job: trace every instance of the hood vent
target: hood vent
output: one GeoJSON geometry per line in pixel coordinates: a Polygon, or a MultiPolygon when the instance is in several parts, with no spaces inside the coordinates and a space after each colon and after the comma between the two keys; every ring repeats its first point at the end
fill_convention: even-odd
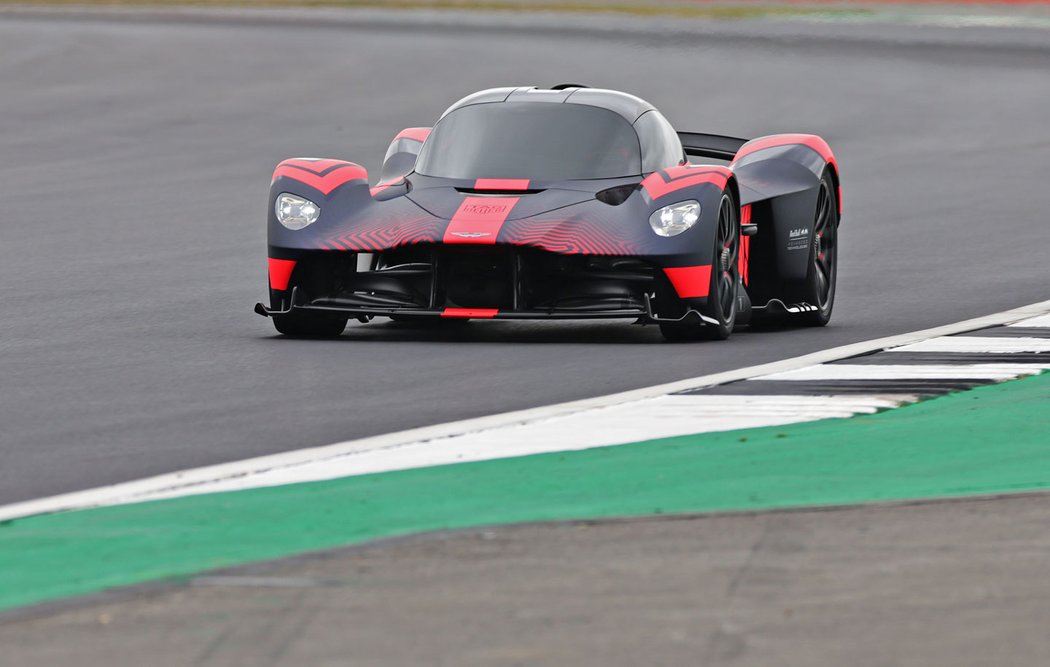
{"type": "Polygon", "coordinates": [[[626,201],[635,190],[640,186],[633,183],[609,188],[596,193],[595,198],[601,202],[613,206],[618,206],[626,201]]]}

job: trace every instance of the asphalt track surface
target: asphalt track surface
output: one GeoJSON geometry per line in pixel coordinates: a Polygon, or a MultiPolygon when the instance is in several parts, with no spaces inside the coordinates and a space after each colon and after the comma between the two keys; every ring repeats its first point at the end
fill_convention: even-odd
{"type": "Polygon", "coordinates": [[[899,38],[890,24],[844,40],[831,28],[786,28],[761,22],[699,29],[694,37],[624,24],[616,31],[575,27],[563,16],[546,27],[521,27],[512,14],[495,27],[452,22],[437,27],[366,13],[360,21],[279,24],[269,20],[87,20],[4,16],[0,21],[0,224],[0,279],[5,287],[0,325],[0,502],[16,501],[186,468],[634,388],[784,358],[837,345],[946,323],[1047,299],[1050,191],[1044,184],[1050,140],[1050,50],[1040,32],[984,46],[974,32],[927,29],[933,41],[899,38]],[[389,323],[353,324],[337,342],[285,341],[250,310],[265,294],[265,201],[271,169],[282,158],[306,155],[354,159],[376,174],[387,142],[402,127],[428,124],[458,97],[485,86],[566,82],[625,89],[651,100],[680,128],[745,136],[791,131],[820,133],[838,153],[845,189],[838,299],[833,325],[823,329],[738,334],[725,344],[663,344],[657,329],[617,323],[474,323],[464,331],[434,333],[389,323]]]}
{"type": "Polygon", "coordinates": [[[528,665],[662,666],[955,667],[959,665],[1017,667],[1045,664],[1050,642],[1046,627],[1050,582],[1045,575],[1050,539],[1045,531],[1049,497],[1040,495],[882,507],[513,527],[417,537],[234,570],[196,579],[187,586],[136,590],[134,595],[0,625],[0,643],[9,664],[103,666],[147,663],[154,666],[364,665],[384,667],[411,665],[505,667],[528,665]]]}

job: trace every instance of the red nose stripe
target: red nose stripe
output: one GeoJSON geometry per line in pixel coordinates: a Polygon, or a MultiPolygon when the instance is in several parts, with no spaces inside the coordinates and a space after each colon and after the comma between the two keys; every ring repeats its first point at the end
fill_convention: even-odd
{"type": "Polygon", "coordinates": [[[712,265],[701,265],[688,267],[666,268],[664,270],[679,297],[684,298],[708,297],[710,289],[712,265]]]}
{"type": "Polygon", "coordinates": [[[498,309],[468,308],[445,308],[441,315],[442,317],[455,318],[474,318],[485,319],[494,317],[498,314],[498,309]]]}
{"type": "Polygon", "coordinates": [[[456,212],[445,231],[443,242],[447,244],[495,244],[500,229],[519,199],[518,197],[466,197],[456,212]]]}
{"type": "Polygon", "coordinates": [[[527,179],[477,179],[473,189],[480,190],[513,191],[523,191],[528,189],[530,181],[527,179]]]}

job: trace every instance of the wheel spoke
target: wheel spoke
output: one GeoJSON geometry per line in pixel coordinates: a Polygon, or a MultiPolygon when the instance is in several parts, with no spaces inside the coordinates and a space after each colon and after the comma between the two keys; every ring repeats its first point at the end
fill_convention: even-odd
{"type": "Polygon", "coordinates": [[[822,181],[818,193],[814,226],[812,267],[814,296],[817,301],[817,306],[823,310],[829,305],[833,287],[836,237],[836,231],[831,209],[832,201],[829,187],[826,181],[822,181]]]}
{"type": "Polygon", "coordinates": [[[836,243],[836,235],[835,230],[832,226],[828,226],[821,238],[821,256],[822,262],[830,275],[831,266],[834,260],[834,250],[836,243]]]}
{"type": "Polygon", "coordinates": [[[713,293],[709,295],[712,313],[716,313],[722,320],[728,322],[735,311],[738,275],[739,250],[740,246],[737,220],[730,195],[726,194],[722,198],[718,211],[718,217],[715,229],[715,244],[712,270],[718,272],[713,275],[713,293]]]}
{"type": "Polygon", "coordinates": [[[728,272],[723,272],[720,282],[719,289],[719,300],[723,315],[726,316],[730,313],[733,305],[733,276],[728,272]]]}
{"type": "Polygon", "coordinates": [[[830,299],[830,295],[834,269],[834,254],[831,250],[826,250],[814,264],[818,302],[818,305],[822,308],[826,306],[830,299]]]}
{"type": "Polygon", "coordinates": [[[827,226],[829,214],[829,197],[825,186],[823,182],[818,194],[817,211],[815,223],[815,231],[823,231],[827,226]]]}

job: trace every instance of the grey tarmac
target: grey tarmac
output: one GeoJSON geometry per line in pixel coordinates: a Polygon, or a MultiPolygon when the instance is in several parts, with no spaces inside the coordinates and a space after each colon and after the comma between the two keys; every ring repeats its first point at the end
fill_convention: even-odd
{"type": "Polygon", "coordinates": [[[605,17],[308,11],[62,14],[6,10],[0,14],[0,193],[4,238],[0,246],[4,315],[0,320],[0,504],[189,468],[635,388],[779,359],[860,340],[920,329],[1044,300],[1047,296],[1050,188],[1042,187],[1049,149],[1050,49],[1046,31],[777,22],[636,21],[605,17]],[[845,185],[840,282],[835,318],[828,329],[742,332],[724,344],[666,345],[655,328],[620,323],[473,323],[464,330],[433,332],[387,322],[351,326],[339,341],[281,340],[250,308],[265,295],[265,198],[271,169],[282,158],[304,154],[361,161],[374,175],[389,138],[403,127],[430,123],[452,100],[481,87],[564,81],[625,89],[653,101],[679,127],[748,137],[793,130],[826,136],[839,156],[845,185]]]}
{"type": "Polygon", "coordinates": [[[1050,651],[1050,580],[1045,576],[1050,560],[1050,495],[852,508],[507,527],[411,538],[236,569],[122,600],[70,607],[42,617],[14,616],[0,627],[5,664],[98,667],[124,664],[226,666],[303,665],[505,667],[524,665],[662,666],[951,667],[984,665],[1028,667],[1043,664],[1050,651]]]}

